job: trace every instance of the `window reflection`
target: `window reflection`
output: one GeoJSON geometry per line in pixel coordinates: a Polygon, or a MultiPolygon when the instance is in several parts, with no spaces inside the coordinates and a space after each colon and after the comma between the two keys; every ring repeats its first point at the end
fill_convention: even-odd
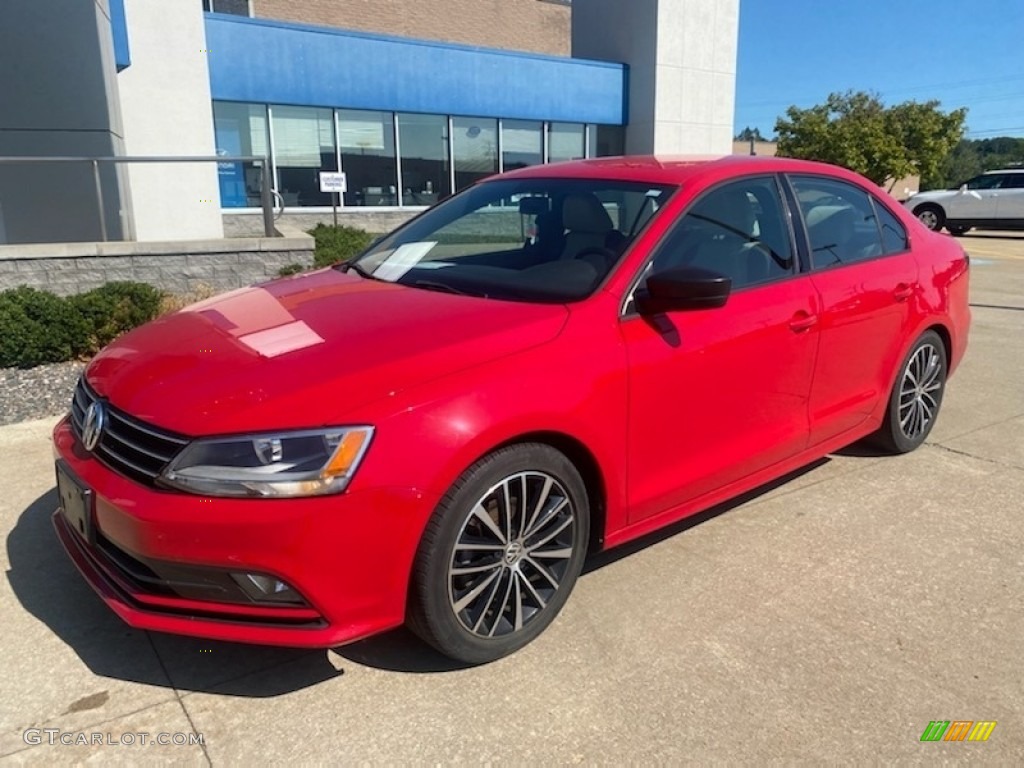
{"type": "Polygon", "coordinates": [[[502,153],[503,169],[507,171],[543,163],[543,124],[539,121],[509,120],[502,120],[502,153]]]}
{"type": "Polygon", "coordinates": [[[277,175],[277,190],[281,194],[285,206],[322,206],[331,204],[331,194],[321,192],[319,186],[319,171],[337,171],[337,161],[335,150],[333,112],[329,109],[297,107],[273,106],[271,113],[277,175]]]}
{"type": "MultiPolygon", "coordinates": [[[[427,114],[221,102],[212,103],[218,154],[270,156],[273,170],[272,183],[287,207],[330,207],[333,196],[319,191],[320,172],[343,170],[348,178],[342,205],[375,207],[428,206],[501,170],[509,171],[544,163],[623,153],[624,134],[621,126],[427,114]]],[[[218,167],[222,208],[260,207],[260,164],[223,162],[218,167]]]]}
{"type": "MultiPolygon", "coordinates": [[[[266,105],[220,102],[213,103],[217,155],[240,155],[269,156],[267,132],[266,105]]],[[[261,167],[255,162],[236,163],[218,163],[218,176],[220,189],[221,207],[228,208],[257,207],[261,205],[260,192],[261,167]]]]}
{"type": "Polygon", "coordinates": [[[492,118],[477,118],[455,117],[453,121],[453,142],[455,161],[456,190],[462,189],[483,178],[496,174],[498,170],[497,120],[492,118]]]}
{"type": "Polygon", "coordinates": [[[550,123],[548,127],[548,159],[551,163],[571,160],[582,159],[585,153],[584,146],[584,125],[573,123],[550,123]]]}
{"type": "Polygon", "coordinates": [[[448,118],[441,115],[409,114],[399,114],[398,120],[403,191],[402,205],[431,205],[451,192],[450,165],[448,153],[448,118]]]}
{"type": "Polygon", "coordinates": [[[387,112],[351,110],[337,109],[339,138],[343,169],[347,177],[347,191],[343,197],[346,206],[392,206],[397,204],[396,189],[397,181],[393,113],[387,112]]]}

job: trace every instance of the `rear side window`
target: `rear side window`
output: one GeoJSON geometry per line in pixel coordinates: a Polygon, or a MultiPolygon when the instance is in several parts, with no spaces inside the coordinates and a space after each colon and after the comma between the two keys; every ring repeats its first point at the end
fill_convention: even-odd
{"type": "Polygon", "coordinates": [[[794,176],[791,180],[807,230],[812,254],[812,268],[819,269],[837,265],[854,263],[882,255],[884,251],[874,204],[869,194],[852,184],[822,177],[794,176]]]}
{"type": "Polygon", "coordinates": [[[880,202],[873,197],[873,201],[878,218],[878,223],[881,231],[884,253],[889,254],[903,252],[908,249],[907,234],[903,224],[880,202]]]}
{"type": "Polygon", "coordinates": [[[1008,174],[1006,180],[1002,186],[1002,188],[1017,189],[1024,189],[1024,172],[1019,173],[1008,174]]]}

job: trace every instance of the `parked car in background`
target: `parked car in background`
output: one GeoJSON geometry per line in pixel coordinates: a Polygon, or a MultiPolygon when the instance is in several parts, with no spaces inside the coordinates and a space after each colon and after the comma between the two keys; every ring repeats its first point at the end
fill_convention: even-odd
{"type": "Polygon", "coordinates": [[[909,452],[923,443],[936,421],[947,380],[964,355],[968,334],[968,258],[956,241],[930,232],[868,180],[836,167],[786,159],[734,157],[702,162],[633,157],[536,166],[482,181],[422,214],[344,265],[236,291],[165,316],[122,337],[92,360],[78,385],[69,415],[54,429],[60,508],[52,517],[60,539],[82,574],[115,612],[134,627],[233,641],[311,647],[343,644],[407,623],[423,639],[452,658],[478,664],[512,653],[539,635],[562,609],[589,553],[622,544],[771,481],[867,435],[888,452],[909,452]]]}
{"type": "Polygon", "coordinates": [[[986,172],[963,183],[957,189],[928,191],[913,195],[904,204],[929,230],[938,231],[945,227],[951,234],[961,235],[973,228],[985,229],[1024,230],[1024,167],[986,172]]]}

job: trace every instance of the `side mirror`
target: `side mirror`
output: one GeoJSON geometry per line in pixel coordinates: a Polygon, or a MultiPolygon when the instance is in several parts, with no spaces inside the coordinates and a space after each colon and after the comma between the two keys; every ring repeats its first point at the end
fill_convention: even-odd
{"type": "Polygon", "coordinates": [[[725,305],[731,290],[731,278],[715,271],[692,267],[671,269],[650,275],[634,296],[634,306],[640,315],[654,315],[672,311],[716,308],[725,305]]]}
{"type": "Polygon", "coordinates": [[[959,187],[959,193],[964,194],[968,192],[968,186],[966,182],[959,187]]]}

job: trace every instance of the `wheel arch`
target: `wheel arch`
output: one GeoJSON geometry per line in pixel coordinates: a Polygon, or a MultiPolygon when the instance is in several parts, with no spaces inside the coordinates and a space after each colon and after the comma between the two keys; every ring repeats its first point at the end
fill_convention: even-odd
{"type": "Polygon", "coordinates": [[[942,321],[932,317],[929,322],[925,322],[916,328],[914,332],[908,334],[905,341],[901,346],[894,360],[893,367],[884,381],[885,387],[885,396],[879,398],[878,405],[872,417],[880,425],[887,409],[889,395],[898,380],[901,373],[901,366],[909,352],[925,333],[932,330],[938,335],[942,343],[948,366],[950,365],[952,350],[953,352],[951,331],[942,321]]]}
{"type": "Polygon", "coordinates": [[[590,540],[588,544],[588,552],[593,553],[602,549],[605,536],[607,501],[606,482],[598,461],[593,453],[581,440],[564,432],[547,430],[524,433],[508,439],[492,447],[477,459],[504,448],[520,444],[531,443],[546,444],[564,454],[578,470],[585,485],[590,503],[590,540]]]}
{"type": "Polygon", "coordinates": [[[937,209],[945,215],[947,210],[939,202],[932,200],[926,200],[914,205],[911,212],[916,216],[918,211],[927,208],[933,208],[937,209]]]}
{"type": "Polygon", "coordinates": [[[924,333],[928,331],[934,331],[940,338],[943,344],[946,357],[947,365],[949,365],[953,355],[952,338],[949,330],[944,324],[936,322],[924,329],[917,337],[918,339],[924,333]]]}

